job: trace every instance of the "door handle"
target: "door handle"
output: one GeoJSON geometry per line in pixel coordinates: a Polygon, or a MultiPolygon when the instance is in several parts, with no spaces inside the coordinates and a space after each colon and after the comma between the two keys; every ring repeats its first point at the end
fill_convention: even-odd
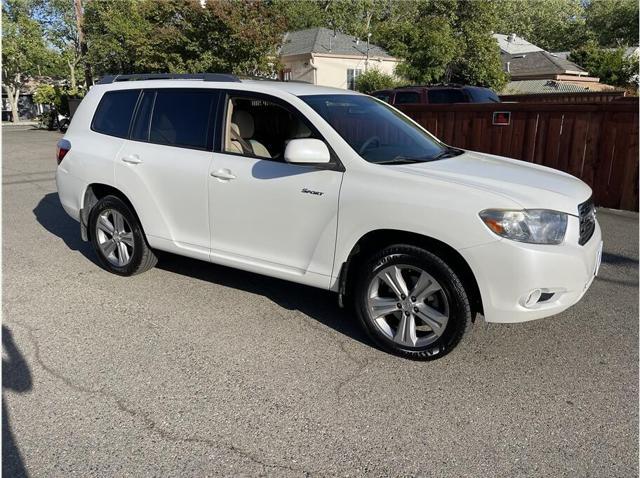
{"type": "Polygon", "coordinates": [[[142,161],[139,157],[138,155],[132,154],[134,155],[129,155],[122,158],[120,159],[124,162],[132,164],[138,164],[142,163],[142,161]]]}
{"type": "Polygon", "coordinates": [[[229,180],[236,179],[236,176],[232,174],[230,170],[226,169],[220,169],[222,170],[215,171],[210,173],[211,176],[222,180],[229,180]]]}

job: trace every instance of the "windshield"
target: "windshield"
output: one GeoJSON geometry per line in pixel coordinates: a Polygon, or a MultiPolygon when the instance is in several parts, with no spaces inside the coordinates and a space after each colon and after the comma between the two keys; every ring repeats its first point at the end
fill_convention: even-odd
{"type": "Polygon", "coordinates": [[[463,153],[462,151],[447,147],[416,126],[408,119],[385,104],[369,96],[355,95],[315,95],[299,97],[304,101],[326,120],[357,153],[368,162],[380,164],[398,164],[429,161],[463,153]]]}

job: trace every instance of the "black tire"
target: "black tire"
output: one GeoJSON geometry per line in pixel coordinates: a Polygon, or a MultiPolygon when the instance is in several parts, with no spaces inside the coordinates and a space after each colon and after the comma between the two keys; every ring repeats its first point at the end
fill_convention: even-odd
{"type": "Polygon", "coordinates": [[[60,122],[59,128],[60,132],[65,133],[66,133],[67,130],[70,123],[70,121],[66,119],[60,122]]]}
{"type": "Polygon", "coordinates": [[[117,196],[109,195],[99,200],[91,210],[89,217],[88,226],[91,243],[101,266],[108,271],[121,276],[130,276],[144,272],[154,267],[157,262],[157,258],[153,251],[149,246],[139,221],[135,214],[126,203],[117,196]],[[126,265],[120,266],[112,263],[105,255],[100,247],[97,228],[97,223],[101,214],[108,210],[114,210],[121,214],[127,222],[133,236],[133,251],[126,265]]]}
{"type": "MultiPolygon", "coordinates": [[[[438,256],[421,248],[409,245],[397,244],[385,248],[372,256],[358,273],[355,286],[354,305],[358,316],[364,328],[375,343],[383,349],[406,358],[418,360],[432,360],[444,356],[456,347],[470,327],[472,316],[469,299],[461,281],[454,271],[438,256]],[[401,264],[423,270],[439,283],[441,287],[440,292],[448,303],[448,320],[440,336],[434,341],[423,346],[413,347],[399,344],[383,332],[376,324],[369,311],[369,288],[379,272],[391,266],[401,264]]],[[[396,314],[401,318],[403,313],[400,309],[396,314]]]]}

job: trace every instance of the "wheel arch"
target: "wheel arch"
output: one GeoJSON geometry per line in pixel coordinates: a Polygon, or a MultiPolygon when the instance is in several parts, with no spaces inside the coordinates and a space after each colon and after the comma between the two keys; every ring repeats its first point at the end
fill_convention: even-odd
{"type": "Polygon", "coordinates": [[[377,229],[366,233],[355,243],[345,261],[341,267],[338,281],[340,297],[352,295],[356,275],[355,272],[371,255],[385,247],[396,244],[405,244],[422,248],[437,255],[442,259],[454,270],[461,280],[464,286],[471,303],[473,318],[478,313],[483,313],[483,307],[481,293],[474,273],[469,264],[459,252],[449,245],[435,238],[412,232],[393,229],[377,229]]]}
{"type": "Polygon", "coordinates": [[[83,240],[88,241],[90,238],[88,224],[89,216],[92,209],[99,200],[109,195],[115,196],[121,199],[131,210],[138,220],[144,232],[144,227],[133,204],[127,196],[120,190],[110,185],[102,183],[93,183],[88,185],[85,191],[83,199],[82,208],[80,211],[81,235],[83,240]]]}

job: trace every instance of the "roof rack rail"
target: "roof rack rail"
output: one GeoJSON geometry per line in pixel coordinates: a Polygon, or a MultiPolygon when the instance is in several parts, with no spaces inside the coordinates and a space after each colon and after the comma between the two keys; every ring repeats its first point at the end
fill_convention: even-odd
{"type": "Polygon", "coordinates": [[[152,74],[138,74],[116,75],[107,75],[102,77],[96,84],[110,84],[115,82],[130,81],[157,80],[171,79],[186,80],[200,80],[209,82],[240,82],[240,79],[236,75],[224,73],[208,73],[186,74],[160,73],[156,73],[152,74]]]}

